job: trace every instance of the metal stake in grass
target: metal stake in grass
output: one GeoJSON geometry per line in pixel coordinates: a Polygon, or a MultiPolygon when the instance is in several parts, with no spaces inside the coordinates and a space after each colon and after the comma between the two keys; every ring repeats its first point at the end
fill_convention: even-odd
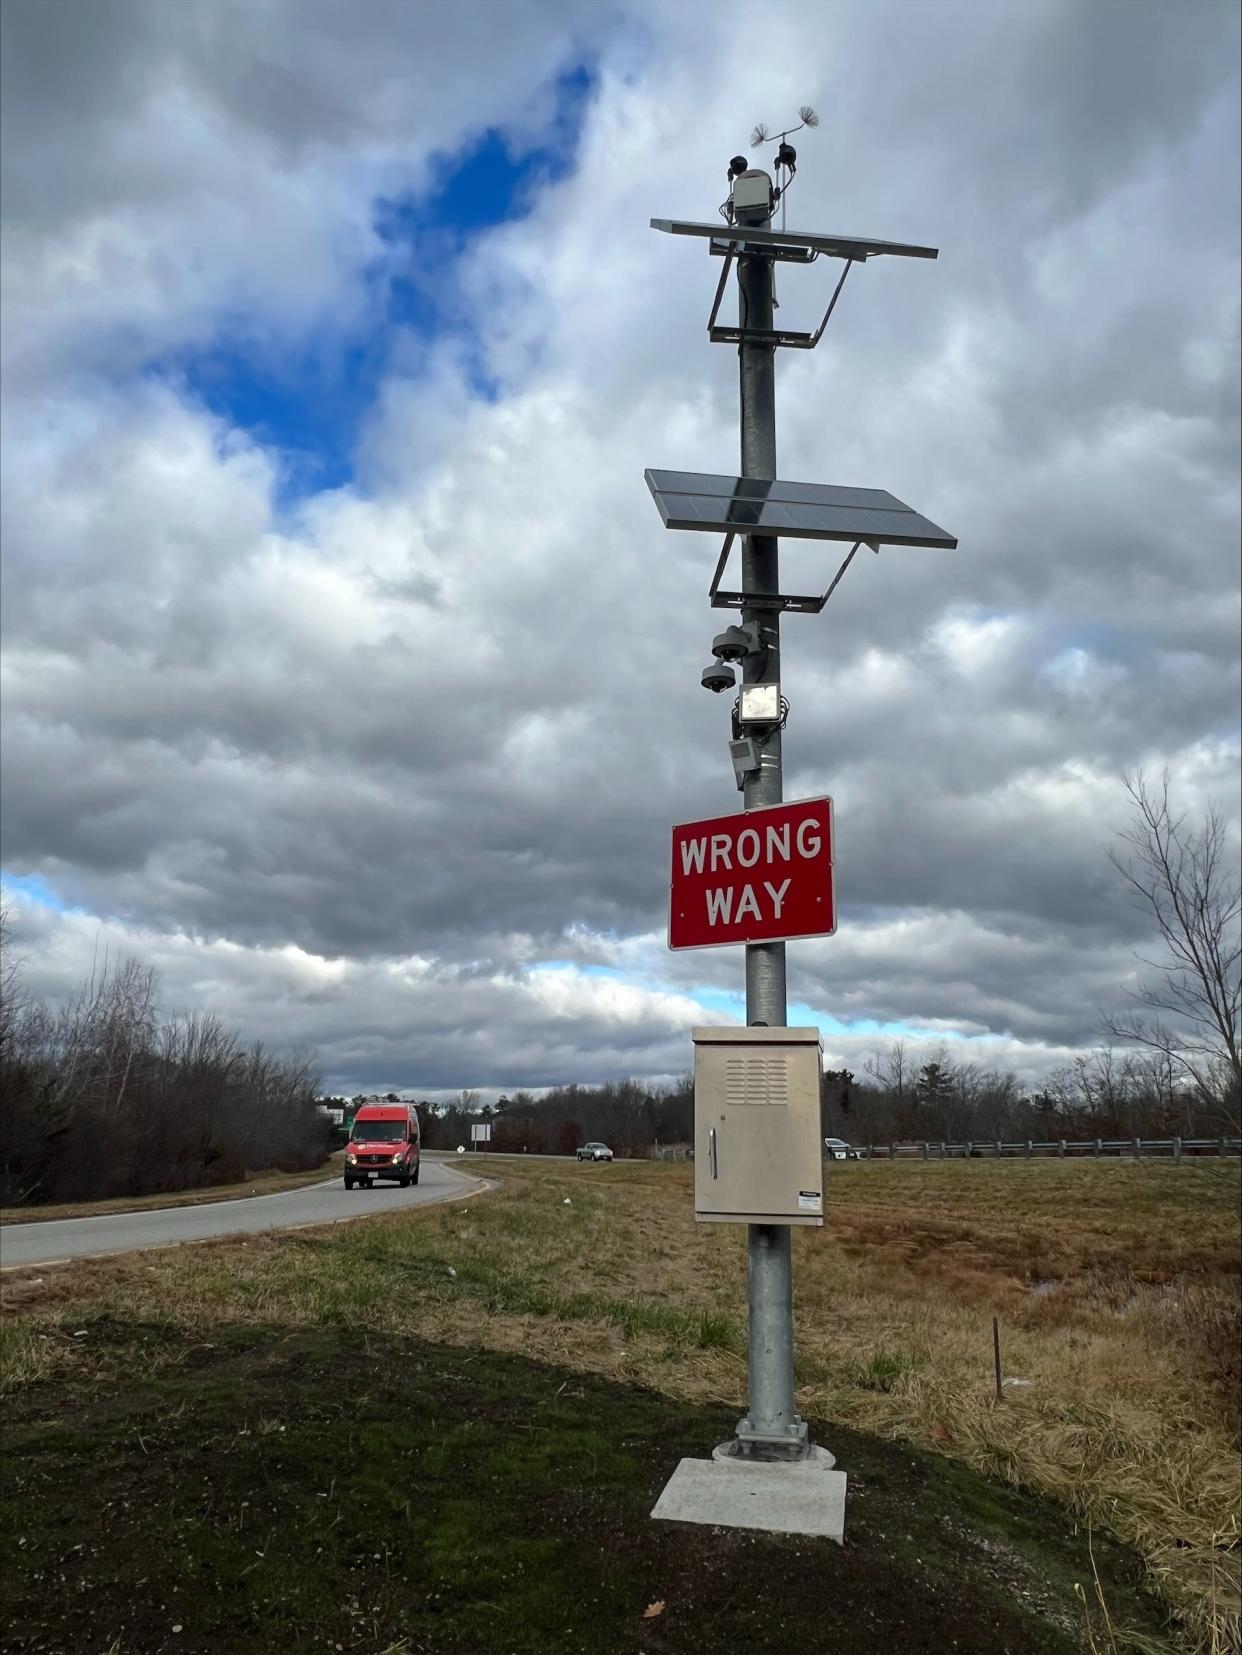
{"type": "Polygon", "coordinates": [[[996,1399],[998,1403],[1003,1401],[1003,1390],[999,1323],[998,1318],[993,1316],[993,1327],[996,1399]]]}

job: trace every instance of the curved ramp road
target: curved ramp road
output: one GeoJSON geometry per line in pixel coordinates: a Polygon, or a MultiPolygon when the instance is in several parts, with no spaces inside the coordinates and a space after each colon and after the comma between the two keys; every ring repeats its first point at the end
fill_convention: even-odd
{"type": "Polygon", "coordinates": [[[0,1267],[12,1268],[105,1254],[160,1247],[223,1236],[341,1221],[377,1212],[447,1201],[477,1191],[478,1185],[445,1163],[423,1158],[419,1185],[404,1190],[392,1183],[346,1192],[340,1176],[322,1183],[269,1195],[210,1204],[7,1226],[0,1229],[0,1267]]]}

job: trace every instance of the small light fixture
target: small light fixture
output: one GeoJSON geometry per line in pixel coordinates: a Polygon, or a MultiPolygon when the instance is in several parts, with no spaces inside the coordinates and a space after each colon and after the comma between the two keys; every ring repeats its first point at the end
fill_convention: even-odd
{"type": "Polygon", "coordinates": [[[757,772],[760,768],[760,757],[758,745],[754,739],[746,737],[729,741],[729,749],[738,790],[743,790],[746,775],[757,772]]]}

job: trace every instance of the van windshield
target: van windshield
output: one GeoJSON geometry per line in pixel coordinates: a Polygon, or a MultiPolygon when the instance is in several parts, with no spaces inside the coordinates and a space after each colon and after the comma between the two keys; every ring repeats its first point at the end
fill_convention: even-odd
{"type": "Polygon", "coordinates": [[[384,1120],[355,1120],[351,1134],[352,1141],[400,1141],[406,1137],[406,1123],[400,1120],[384,1120]]]}

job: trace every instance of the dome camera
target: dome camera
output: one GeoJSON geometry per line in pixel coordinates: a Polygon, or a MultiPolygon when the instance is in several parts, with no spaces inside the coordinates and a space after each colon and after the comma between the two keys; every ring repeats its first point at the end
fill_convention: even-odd
{"type": "Polygon", "coordinates": [[[744,626],[732,625],[713,639],[712,653],[718,660],[726,662],[740,662],[749,655],[757,652],[760,647],[758,631],[752,622],[744,626]]]}
{"type": "Polygon", "coordinates": [[[704,669],[701,676],[701,682],[704,687],[717,694],[735,687],[736,675],[732,666],[720,661],[715,661],[704,669]]]}

